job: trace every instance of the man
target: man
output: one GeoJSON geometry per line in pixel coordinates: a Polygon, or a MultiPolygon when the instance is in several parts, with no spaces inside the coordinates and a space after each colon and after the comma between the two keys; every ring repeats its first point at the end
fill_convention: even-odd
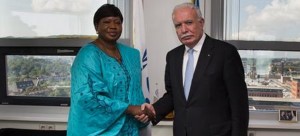
{"type": "MultiPolygon", "coordinates": [[[[177,35],[182,44],[169,52],[166,58],[165,81],[165,86],[166,92],[161,99],[152,105],[148,104],[142,105],[142,109],[147,108],[151,110],[156,114],[156,119],[152,122],[154,126],[169,113],[174,110],[175,114],[173,128],[173,132],[175,136],[234,136],[246,136],[247,132],[249,116],[248,105],[248,98],[246,85],[244,79],[244,72],[241,59],[235,47],[227,43],[211,38],[203,32],[204,21],[199,9],[190,3],[185,3],[176,6],[173,11],[172,16],[177,35]],[[191,70],[193,76],[187,75],[191,70]],[[191,48],[193,53],[188,53],[191,48]]],[[[140,120],[144,117],[136,116],[140,120]]]]}

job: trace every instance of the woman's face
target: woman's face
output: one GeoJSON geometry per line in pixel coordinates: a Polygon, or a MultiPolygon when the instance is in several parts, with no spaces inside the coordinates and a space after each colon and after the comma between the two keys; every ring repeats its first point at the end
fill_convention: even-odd
{"type": "Polygon", "coordinates": [[[122,31],[122,22],[120,18],[118,17],[104,17],[106,18],[102,18],[99,22],[97,27],[96,25],[96,29],[99,38],[105,41],[114,42],[118,40],[121,35],[122,31]]]}

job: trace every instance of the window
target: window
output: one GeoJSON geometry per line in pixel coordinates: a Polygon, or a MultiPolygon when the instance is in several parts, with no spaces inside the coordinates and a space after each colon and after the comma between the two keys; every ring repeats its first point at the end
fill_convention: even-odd
{"type": "Polygon", "coordinates": [[[238,40],[261,41],[293,41],[300,42],[300,22],[298,9],[300,8],[300,2],[297,0],[227,0],[226,7],[227,5],[227,10],[225,16],[225,40],[238,40]]]}
{"type": "MultiPolygon", "coordinates": [[[[20,55],[25,55],[25,49],[39,50],[32,55],[54,55],[52,54],[40,54],[40,47],[50,51],[60,47],[78,49],[83,45],[91,41],[97,37],[93,23],[93,17],[96,10],[102,5],[106,3],[111,3],[119,7],[124,17],[123,24],[123,32],[119,41],[129,44],[130,28],[130,13],[129,15],[130,7],[129,1],[107,0],[45,0],[0,0],[0,14],[1,18],[0,23],[0,47],[3,46],[12,50],[21,46],[20,55]]],[[[27,105],[33,104],[36,105],[52,105],[58,100],[48,101],[52,98],[46,100],[35,98],[37,103],[31,103],[32,99],[25,98],[22,104],[27,105]]],[[[62,101],[65,102],[69,100],[68,88],[61,91],[67,95],[63,96],[62,101]]],[[[27,87],[32,87],[34,82],[20,82],[21,85],[26,84],[27,87]]],[[[42,91],[35,90],[31,94],[36,94],[42,91]]],[[[64,86],[68,87],[68,79],[66,79],[64,86]]],[[[25,94],[21,93],[17,96],[21,97],[25,94]]],[[[13,104],[17,101],[13,100],[13,102],[8,102],[13,104]]],[[[34,51],[27,51],[30,53],[34,53],[34,51]]],[[[4,89],[0,89],[0,91],[7,91],[4,89]]],[[[74,52],[73,57],[78,52],[74,52]]],[[[5,62],[3,58],[0,62],[5,62]]],[[[2,102],[2,104],[7,104],[7,102],[2,102]]],[[[2,71],[7,69],[0,68],[2,71]]],[[[9,85],[15,87],[15,84],[9,85]]],[[[54,73],[55,79],[57,77],[54,73]]],[[[15,97],[13,94],[11,97],[15,97]]]]}
{"type": "MultiPolygon", "coordinates": [[[[114,3],[107,0],[78,0],[74,1],[70,0],[60,0],[56,1],[50,0],[21,0],[23,1],[15,0],[0,0],[0,14],[1,18],[0,25],[0,38],[37,38],[41,37],[46,38],[54,38],[77,37],[95,37],[96,35],[95,29],[93,23],[93,17],[96,10],[102,5],[106,3],[114,3]]],[[[123,14],[124,18],[128,18],[128,13],[128,8],[125,8],[125,2],[114,2],[121,10],[123,14]]],[[[127,30],[128,30],[128,20],[124,19],[124,30],[127,30]]],[[[125,31],[121,37],[122,38],[128,38],[129,34],[125,31]]]]}
{"type": "Polygon", "coordinates": [[[223,1],[219,1],[219,5],[224,5],[224,12],[217,13],[213,13],[224,19],[224,24],[221,31],[211,33],[222,33],[222,36],[216,37],[225,40],[234,45],[239,49],[239,52],[242,59],[245,72],[246,81],[248,89],[249,105],[254,109],[258,111],[276,111],[282,108],[293,108],[300,109],[300,96],[299,92],[300,84],[300,26],[299,14],[298,10],[300,7],[300,1],[296,0],[227,0],[223,1]]]}

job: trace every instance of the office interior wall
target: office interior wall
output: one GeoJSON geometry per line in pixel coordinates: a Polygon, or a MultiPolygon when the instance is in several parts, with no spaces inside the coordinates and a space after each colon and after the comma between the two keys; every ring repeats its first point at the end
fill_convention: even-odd
{"type": "Polygon", "coordinates": [[[164,81],[165,59],[167,52],[172,49],[181,44],[180,43],[176,35],[173,23],[171,14],[173,9],[175,5],[185,2],[189,2],[189,0],[145,0],[144,3],[145,30],[146,32],[146,45],[148,52],[148,71],[150,82],[150,93],[152,97],[157,89],[158,91],[159,97],[161,97],[165,91],[164,88],[164,81]]]}

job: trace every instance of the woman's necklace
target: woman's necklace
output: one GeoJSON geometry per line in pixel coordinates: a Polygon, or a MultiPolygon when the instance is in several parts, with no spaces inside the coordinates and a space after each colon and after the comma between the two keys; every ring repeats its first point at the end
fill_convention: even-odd
{"type": "Polygon", "coordinates": [[[120,61],[121,63],[122,59],[123,58],[115,56],[112,58],[115,58],[119,63],[120,61]]]}
{"type": "Polygon", "coordinates": [[[94,42],[97,46],[109,56],[113,58],[119,62],[123,61],[122,60],[120,53],[117,47],[115,46],[117,45],[108,45],[104,43],[105,42],[98,40],[100,39],[96,39],[94,42]]]}
{"type": "Polygon", "coordinates": [[[105,52],[111,57],[115,59],[119,62],[121,62],[122,61],[120,53],[117,47],[116,49],[115,49],[111,51],[108,49],[109,50],[105,52]],[[107,52],[111,52],[112,53],[107,53],[107,52]]]}

